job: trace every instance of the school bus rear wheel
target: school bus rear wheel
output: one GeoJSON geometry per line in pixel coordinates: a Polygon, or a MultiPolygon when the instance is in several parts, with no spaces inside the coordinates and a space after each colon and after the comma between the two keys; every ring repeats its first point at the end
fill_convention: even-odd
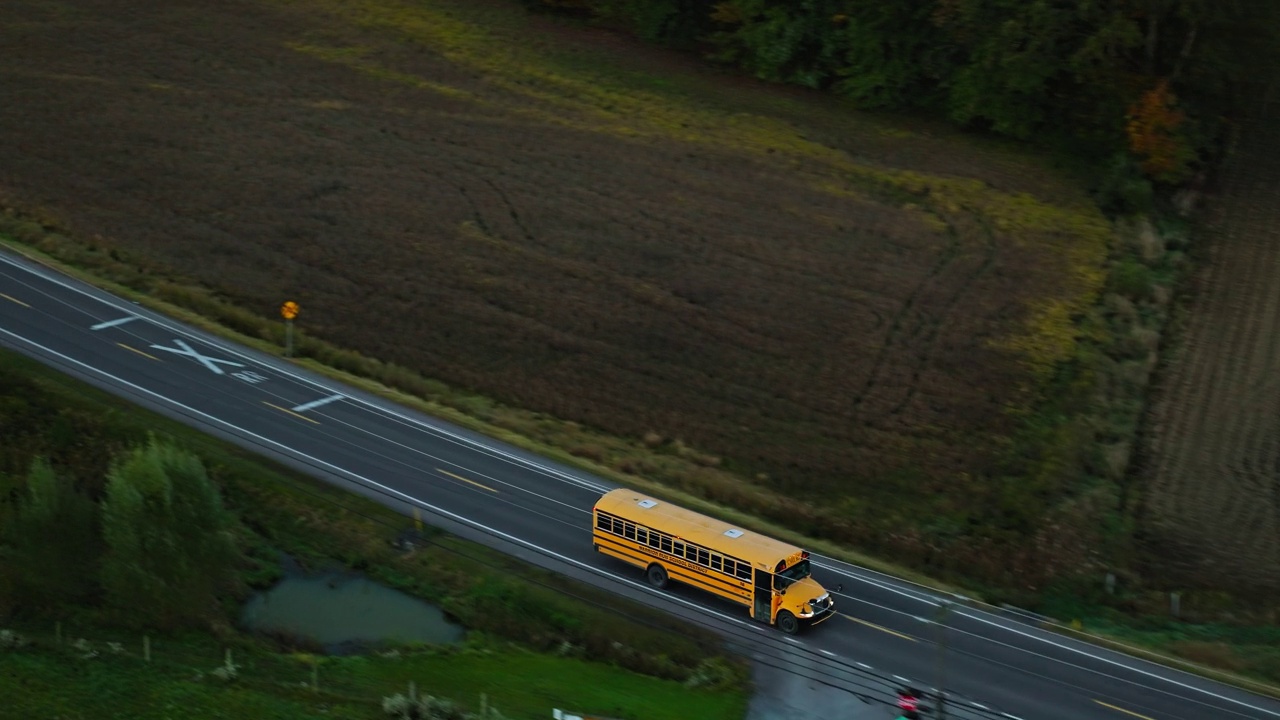
{"type": "Polygon", "coordinates": [[[786,634],[793,635],[799,631],[800,627],[799,620],[790,612],[786,610],[782,610],[777,614],[776,624],[779,629],[786,634]]]}
{"type": "Polygon", "coordinates": [[[647,568],[646,577],[649,583],[654,587],[661,590],[667,586],[669,579],[667,571],[661,565],[654,563],[647,568]]]}

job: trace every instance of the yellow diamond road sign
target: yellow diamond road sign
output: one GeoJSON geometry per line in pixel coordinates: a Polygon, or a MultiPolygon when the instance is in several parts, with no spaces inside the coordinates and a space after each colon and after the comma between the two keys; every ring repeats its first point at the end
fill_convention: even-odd
{"type": "Polygon", "coordinates": [[[281,306],[281,313],[284,318],[288,320],[292,320],[298,315],[300,308],[296,302],[288,301],[281,306]]]}

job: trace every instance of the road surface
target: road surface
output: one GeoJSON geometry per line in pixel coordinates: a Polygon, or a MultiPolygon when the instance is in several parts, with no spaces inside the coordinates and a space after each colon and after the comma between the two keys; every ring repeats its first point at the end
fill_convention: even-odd
{"type": "Polygon", "coordinates": [[[659,592],[644,585],[638,571],[592,552],[589,515],[595,498],[614,486],[610,482],[413,411],[176,322],[18,256],[0,252],[0,343],[141,405],[399,509],[420,508],[431,523],[564,574],[679,615],[700,619],[756,661],[757,694],[751,706],[751,720],[889,718],[893,687],[908,682],[925,689],[942,685],[952,694],[949,718],[1013,717],[1028,720],[1190,720],[1252,718],[1280,720],[1280,702],[1065,638],[1019,618],[959,603],[946,614],[945,626],[934,622],[941,598],[929,590],[829,558],[815,557],[815,577],[828,588],[844,584],[836,600],[842,615],[794,639],[749,620],[744,610],[685,588],[659,592]],[[947,639],[942,653],[936,641],[942,632],[947,639]]]}

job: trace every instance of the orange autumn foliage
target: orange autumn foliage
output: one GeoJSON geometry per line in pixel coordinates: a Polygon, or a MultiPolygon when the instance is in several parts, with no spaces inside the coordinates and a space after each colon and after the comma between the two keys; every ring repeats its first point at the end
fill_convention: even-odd
{"type": "Polygon", "coordinates": [[[1168,79],[1162,79],[1154,87],[1143,94],[1129,109],[1126,128],[1131,152],[1140,160],[1143,171],[1152,179],[1163,182],[1176,182],[1189,175],[1189,164],[1194,154],[1182,129],[1186,119],[1185,114],[1177,108],[1177,99],[1170,89],[1168,79]]]}

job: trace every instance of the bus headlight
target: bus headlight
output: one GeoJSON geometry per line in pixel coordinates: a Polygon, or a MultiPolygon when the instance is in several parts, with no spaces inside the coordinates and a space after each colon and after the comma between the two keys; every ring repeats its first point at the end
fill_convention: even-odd
{"type": "Polygon", "coordinates": [[[800,613],[799,613],[798,617],[803,618],[810,618],[814,616],[814,612],[809,604],[805,604],[802,608],[800,613]]]}

